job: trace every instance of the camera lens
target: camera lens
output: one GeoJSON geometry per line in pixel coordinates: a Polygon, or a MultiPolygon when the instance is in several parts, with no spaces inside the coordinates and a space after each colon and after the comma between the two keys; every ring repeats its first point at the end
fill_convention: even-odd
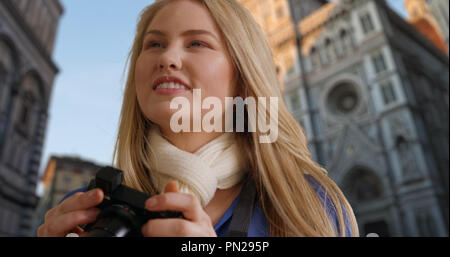
{"type": "Polygon", "coordinates": [[[100,214],[93,226],[85,233],[84,237],[125,237],[140,236],[140,227],[136,223],[136,215],[128,206],[124,205],[111,205],[104,209],[100,214]]]}

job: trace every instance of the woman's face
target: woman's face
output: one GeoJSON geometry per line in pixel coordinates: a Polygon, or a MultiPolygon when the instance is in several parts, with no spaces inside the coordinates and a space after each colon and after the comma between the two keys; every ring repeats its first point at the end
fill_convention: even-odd
{"type": "MultiPolygon", "coordinates": [[[[219,97],[224,107],[225,97],[235,97],[235,86],[233,81],[234,69],[232,62],[221,34],[208,10],[199,3],[191,0],[178,0],[170,3],[159,11],[147,28],[143,43],[143,47],[136,63],[135,79],[138,102],[141,109],[147,118],[160,126],[163,131],[170,128],[171,115],[179,109],[171,110],[170,103],[173,98],[181,96],[189,100],[191,111],[191,128],[192,126],[193,89],[201,89],[202,100],[209,96],[219,97]],[[157,82],[159,78],[168,76],[179,79],[181,84],[188,87],[169,89],[157,82]]],[[[203,110],[203,115],[210,110],[203,110]]]]}

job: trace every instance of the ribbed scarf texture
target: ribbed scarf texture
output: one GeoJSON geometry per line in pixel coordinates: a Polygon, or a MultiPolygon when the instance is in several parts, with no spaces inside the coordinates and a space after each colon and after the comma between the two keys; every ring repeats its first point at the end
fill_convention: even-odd
{"type": "Polygon", "coordinates": [[[148,154],[153,154],[154,163],[150,170],[150,174],[153,184],[159,192],[163,192],[167,182],[174,181],[178,182],[180,192],[192,194],[196,196],[204,208],[211,201],[217,189],[227,189],[232,187],[242,181],[246,173],[246,163],[245,154],[237,144],[234,133],[225,133],[216,138],[202,147],[194,153],[191,153],[181,150],[172,144],[163,137],[158,126],[153,126],[150,131],[149,136],[149,141],[152,151],[148,154]]]}

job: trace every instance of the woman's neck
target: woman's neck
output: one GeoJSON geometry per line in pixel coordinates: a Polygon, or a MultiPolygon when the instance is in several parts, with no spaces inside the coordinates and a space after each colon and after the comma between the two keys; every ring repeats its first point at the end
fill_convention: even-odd
{"type": "Polygon", "coordinates": [[[203,132],[184,132],[176,133],[170,130],[161,130],[161,133],[165,139],[175,146],[179,149],[190,153],[194,153],[203,146],[210,142],[216,138],[223,134],[223,132],[213,132],[209,133],[203,132]]]}
{"type": "Polygon", "coordinates": [[[242,182],[230,188],[225,190],[217,189],[217,190],[213,198],[204,209],[205,211],[211,219],[213,225],[215,226],[220,219],[228,209],[231,205],[235,199],[240,193],[242,189],[243,184],[242,182]]]}

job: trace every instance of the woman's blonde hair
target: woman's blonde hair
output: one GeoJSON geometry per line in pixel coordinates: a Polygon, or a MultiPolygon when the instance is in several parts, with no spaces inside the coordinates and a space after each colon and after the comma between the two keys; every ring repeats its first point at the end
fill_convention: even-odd
{"type": "MultiPolygon", "coordinates": [[[[356,220],[351,207],[340,189],[328,176],[326,171],[313,161],[307,146],[307,139],[301,126],[289,112],[285,105],[279,88],[274,61],[270,47],[262,31],[249,12],[235,0],[196,0],[208,9],[220,29],[238,75],[238,85],[242,97],[267,97],[278,97],[280,103],[278,110],[278,140],[270,144],[260,144],[258,140],[261,135],[260,131],[249,133],[237,133],[239,143],[248,154],[250,172],[256,184],[261,205],[269,224],[269,236],[334,236],[338,235],[328,209],[305,177],[307,173],[321,185],[334,206],[339,226],[340,236],[345,236],[346,224],[351,226],[353,236],[359,236],[356,220]]],[[[147,133],[152,123],[145,118],[138,105],[135,87],[135,65],[142,48],[145,31],[157,12],[173,0],[159,0],[142,11],[138,24],[135,39],[128,59],[129,67],[113,160],[116,167],[125,171],[125,184],[153,195],[155,193],[148,173],[153,161],[148,153],[151,147],[148,143],[147,133]]]]}

